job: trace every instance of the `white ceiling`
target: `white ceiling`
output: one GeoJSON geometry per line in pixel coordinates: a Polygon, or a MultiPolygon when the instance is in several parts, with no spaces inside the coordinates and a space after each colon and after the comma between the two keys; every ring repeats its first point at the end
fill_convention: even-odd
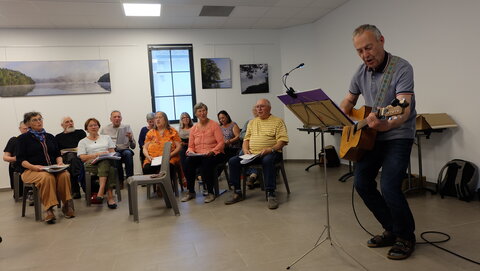
{"type": "Polygon", "coordinates": [[[201,28],[218,29],[279,29],[314,22],[349,0],[156,0],[28,0],[0,0],[0,28],[51,28],[55,29],[68,28],[151,28],[174,29],[197,29],[201,28]],[[122,2],[131,3],[162,3],[161,17],[124,17],[122,2]],[[199,17],[198,15],[204,5],[217,6],[236,6],[229,17],[199,17]]]}

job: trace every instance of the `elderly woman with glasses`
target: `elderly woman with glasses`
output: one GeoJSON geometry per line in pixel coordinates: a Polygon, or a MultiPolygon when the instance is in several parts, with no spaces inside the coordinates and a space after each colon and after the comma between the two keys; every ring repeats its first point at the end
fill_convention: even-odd
{"type": "Polygon", "coordinates": [[[19,136],[17,142],[17,161],[22,167],[22,179],[24,183],[34,183],[39,191],[42,204],[46,211],[45,221],[49,224],[55,223],[56,219],[53,208],[58,204],[59,198],[63,204],[62,210],[66,219],[75,217],[74,210],[74,206],[71,193],[70,175],[67,170],[54,173],[45,172],[45,166],[56,165],[64,165],[62,157],[55,138],[52,134],[46,132],[43,126],[43,120],[42,115],[38,112],[29,112],[24,114],[24,123],[29,127],[27,132],[19,136]]]}
{"type": "Polygon", "coordinates": [[[222,132],[218,123],[208,118],[208,108],[204,103],[199,103],[194,106],[194,111],[195,115],[198,119],[198,123],[194,125],[191,129],[188,148],[186,153],[187,157],[186,162],[186,173],[188,193],[181,199],[182,203],[188,201],[196,197],[195,188],[195,177],[197,169],[199,169],[202,181],[206,183],[208,193],[204,200],[205,204],[215,200],[214,189],[214,185],[215,169],[216,165],[224,161],[224,138],[222,132]]]}

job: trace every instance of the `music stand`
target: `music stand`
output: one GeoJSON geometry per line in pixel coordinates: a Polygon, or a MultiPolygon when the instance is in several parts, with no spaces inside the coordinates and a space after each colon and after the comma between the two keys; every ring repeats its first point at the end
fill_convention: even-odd
{"type": "MultiPolygon", "coordinates": [[[[337,127],[341,126],[352,125],[353,121],[341,111],[339,107],[320,89],[318,89],[300,93],[296,93],[296,97],[285,95],[277,96],[295,116],[303,123],[304,127],[319,127],[321,134],[321,141],[322,151],[324,148],[324,132],[328,130],[329,127],[337,127]]],[[[285,269],[289,269],[316,248],[329,239],[330,245],[332,245],[330,219],[328,186],[327,175],[326,156],[323,160],[324,164],[325,194],[326,200],[326,213],[327,223],[313,247],[296,260],[285,269]],[[321,240],[325,233],[327,235],[321,240]]],[[[322,154],[325,155],[324,150],[322,154]]]]}

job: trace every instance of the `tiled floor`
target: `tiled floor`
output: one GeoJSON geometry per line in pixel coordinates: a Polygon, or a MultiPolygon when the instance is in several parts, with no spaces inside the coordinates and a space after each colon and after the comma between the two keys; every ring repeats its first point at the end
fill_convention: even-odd
{"type": "MultiPolygon", "coordinates": [[[[140,189],[140,223],[134,223],[128,212],[126,189],[122,191],[125,199],[116,210],[110,210],[104,206],[86,207],[84,200],[75,200],[77,218],[67,220],[57,211],[57,224],[51,225],[34,221],[33,207],[28,208],[26,217],[21,217],[21,203],[14,203],[11,192],[0,192],[0,234],[3,238],[0,248],[0,270],[163,270],[256,270],[261,271],[282,270],[312,247],[326,224],[326,202],[323,169],[314,166],[308,173],[304,170],[308,163],[286,163],[292,195],[287,196],[283,184],[278,185],[280,208],[276,210],[267,210],[263,192],[259,190],[248,191],[247,200],[231,206],[224,206],[225,194],[210,204],[204,204],[202,195],[190,202],[179,203],[181,215],[177,216],[159,199],[146,200],[144,188],[140,189]]],[[[332,247],[328,240],[295,265],[292,270],[480,270],[480,266],[467,262],[428,245],[419,245],[412,257],[404,261],[392,261],[385,257],[388,248],[370,249],[364,242],[370,237],[358,226],[353,214],[351,202],[352,180],[343,183],[336,181],[347,169],[343,167],[328,170],[332,247]]],[[[446,232],[452,236],[452,240],[441,245],[467,257],[480,261],[480,201],[466,203],[453,198],[445,199],[425,193],[408,195],[417,225],[417,240],[421,232],[432,230],[446,232]]],[[[373,233],[380,233],[381,229],[357,197],[355,201],[357,213],[365,227],[373,233]]]]}

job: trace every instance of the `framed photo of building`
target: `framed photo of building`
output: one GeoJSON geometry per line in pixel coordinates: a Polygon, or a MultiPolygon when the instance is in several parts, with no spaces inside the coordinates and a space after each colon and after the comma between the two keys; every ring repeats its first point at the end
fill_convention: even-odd
{"type": "Polygon", "coordinates": [[[261,93],[269,93],[268,70],[268,64],[240,64],[240,70],[241,92],[242,94],[261,93]]]}
{"type": "Polygon", "coordinates": [[[111,89],[109,68],[109,64],[108,60],[70,60],[68,61],[16,61],[0,62],[0,97],[7,97],[38,96],[61,95],[84,94],[110,93],[111,89]]]}
{"type": "Polygon", "coordinates": [[[231,67],[231,62],[229,58],[201,58],[202,89],[232,88],[231,67]]]}

